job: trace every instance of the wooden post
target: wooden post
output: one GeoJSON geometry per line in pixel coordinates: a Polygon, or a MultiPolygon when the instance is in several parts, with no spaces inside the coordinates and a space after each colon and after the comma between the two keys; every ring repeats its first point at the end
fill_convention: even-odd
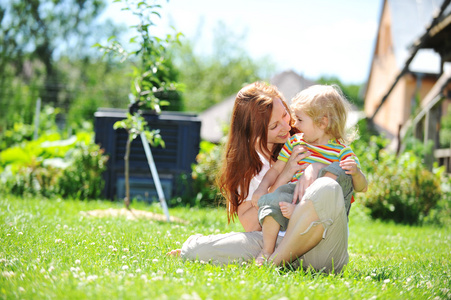
{"type": "Polygon", "coordinates": [[[426,147],[429,141],[434,142],[430,153],[425,154],[425,163],[428,168],[432,169],[434,158],[434,151],[438,148],[439,144],[438,137],[438,133],[440,126],[440,104],[433,107],[426,113],[424,129],[424,144],[426,147]]]}

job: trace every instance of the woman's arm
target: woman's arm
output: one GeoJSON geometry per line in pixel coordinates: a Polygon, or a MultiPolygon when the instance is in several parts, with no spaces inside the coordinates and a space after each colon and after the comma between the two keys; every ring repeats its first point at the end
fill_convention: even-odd
{"type": "Polygon", "coordinates": [[[275,183],[280,173],[281,173],[285,166],[286,162],[284,162],[280,160],[279,160],[274,163],[274,164],[266,173],[258,187],[253,194],[251,202],[253,207],[258,207],[258,201],[260,197],[268,193],[269,188],[275,183]]]}
{"type": "Polygon", "coordinates": [[[251,201],[243,201],[238,207],[237,212],[239,220],[243,227],[246,232],[257,231],[261,231],[261,227],[259,222],[258,219],[258,209],[252,206],[251,201]]]}

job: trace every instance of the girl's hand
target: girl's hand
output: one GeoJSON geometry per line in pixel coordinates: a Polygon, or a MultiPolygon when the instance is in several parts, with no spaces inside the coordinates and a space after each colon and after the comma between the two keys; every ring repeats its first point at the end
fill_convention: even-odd
{"type": "Polygon", "coordinates": [[[352,158],[348,158],[339,162],[340,167],[344,170],[346,174],[353,176],[359,173],[359,169],[356,161],[352,158]]]}

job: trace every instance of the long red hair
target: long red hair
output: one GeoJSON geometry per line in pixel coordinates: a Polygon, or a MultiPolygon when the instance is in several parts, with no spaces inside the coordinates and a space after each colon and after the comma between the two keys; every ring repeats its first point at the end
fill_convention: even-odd
{"type": "Polygon", "coordinates": [[[279,152],[284,144],[277,144],[270,150],[267,146],[268,128],[271,117],[273,107],[273,103],[277,98],[281,99],[288,112],[290,111],[282,95],[275,86],[270,85],[260,82],[256,82],[242,88],[238,93],[236,97],[233,109],[228,137],[223,159],[221,170],[218,177],[218,184],[221,192],[226,199],[227,203],[228,222],[233,221],[237,213],[237,207],[248,197],[250,180],[261,171],[263,164],[259,157],[256,149],[257,145],[265,153],[272,153],[271,157],[272,161],[276,161],[279,152]]]}

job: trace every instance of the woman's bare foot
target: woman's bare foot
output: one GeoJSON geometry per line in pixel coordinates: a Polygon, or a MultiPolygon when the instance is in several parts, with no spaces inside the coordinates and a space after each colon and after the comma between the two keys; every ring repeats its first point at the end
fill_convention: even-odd
{"type": "Polygon", "coordinates": [[[255,260],[256,265],[260,266],[264,264],[268,259],[271,255],[272,253],[267,252],[263,250],[257,255],[257,256],[255,260]]]}
{"type": "Polygon", "coordinates": [[[296,207],[296,204],[289,203],[285,202],[279,202],[280,210],[281,208],[282,215],[288,219],[290,219],[296,207]]]}
{"type": "Polygon", "coordinates": [[[172,250],[165,254],[168,256],[170,256],[179,257],[181,253],[181,249],[174,249],[176,250],[172,250]]]}

